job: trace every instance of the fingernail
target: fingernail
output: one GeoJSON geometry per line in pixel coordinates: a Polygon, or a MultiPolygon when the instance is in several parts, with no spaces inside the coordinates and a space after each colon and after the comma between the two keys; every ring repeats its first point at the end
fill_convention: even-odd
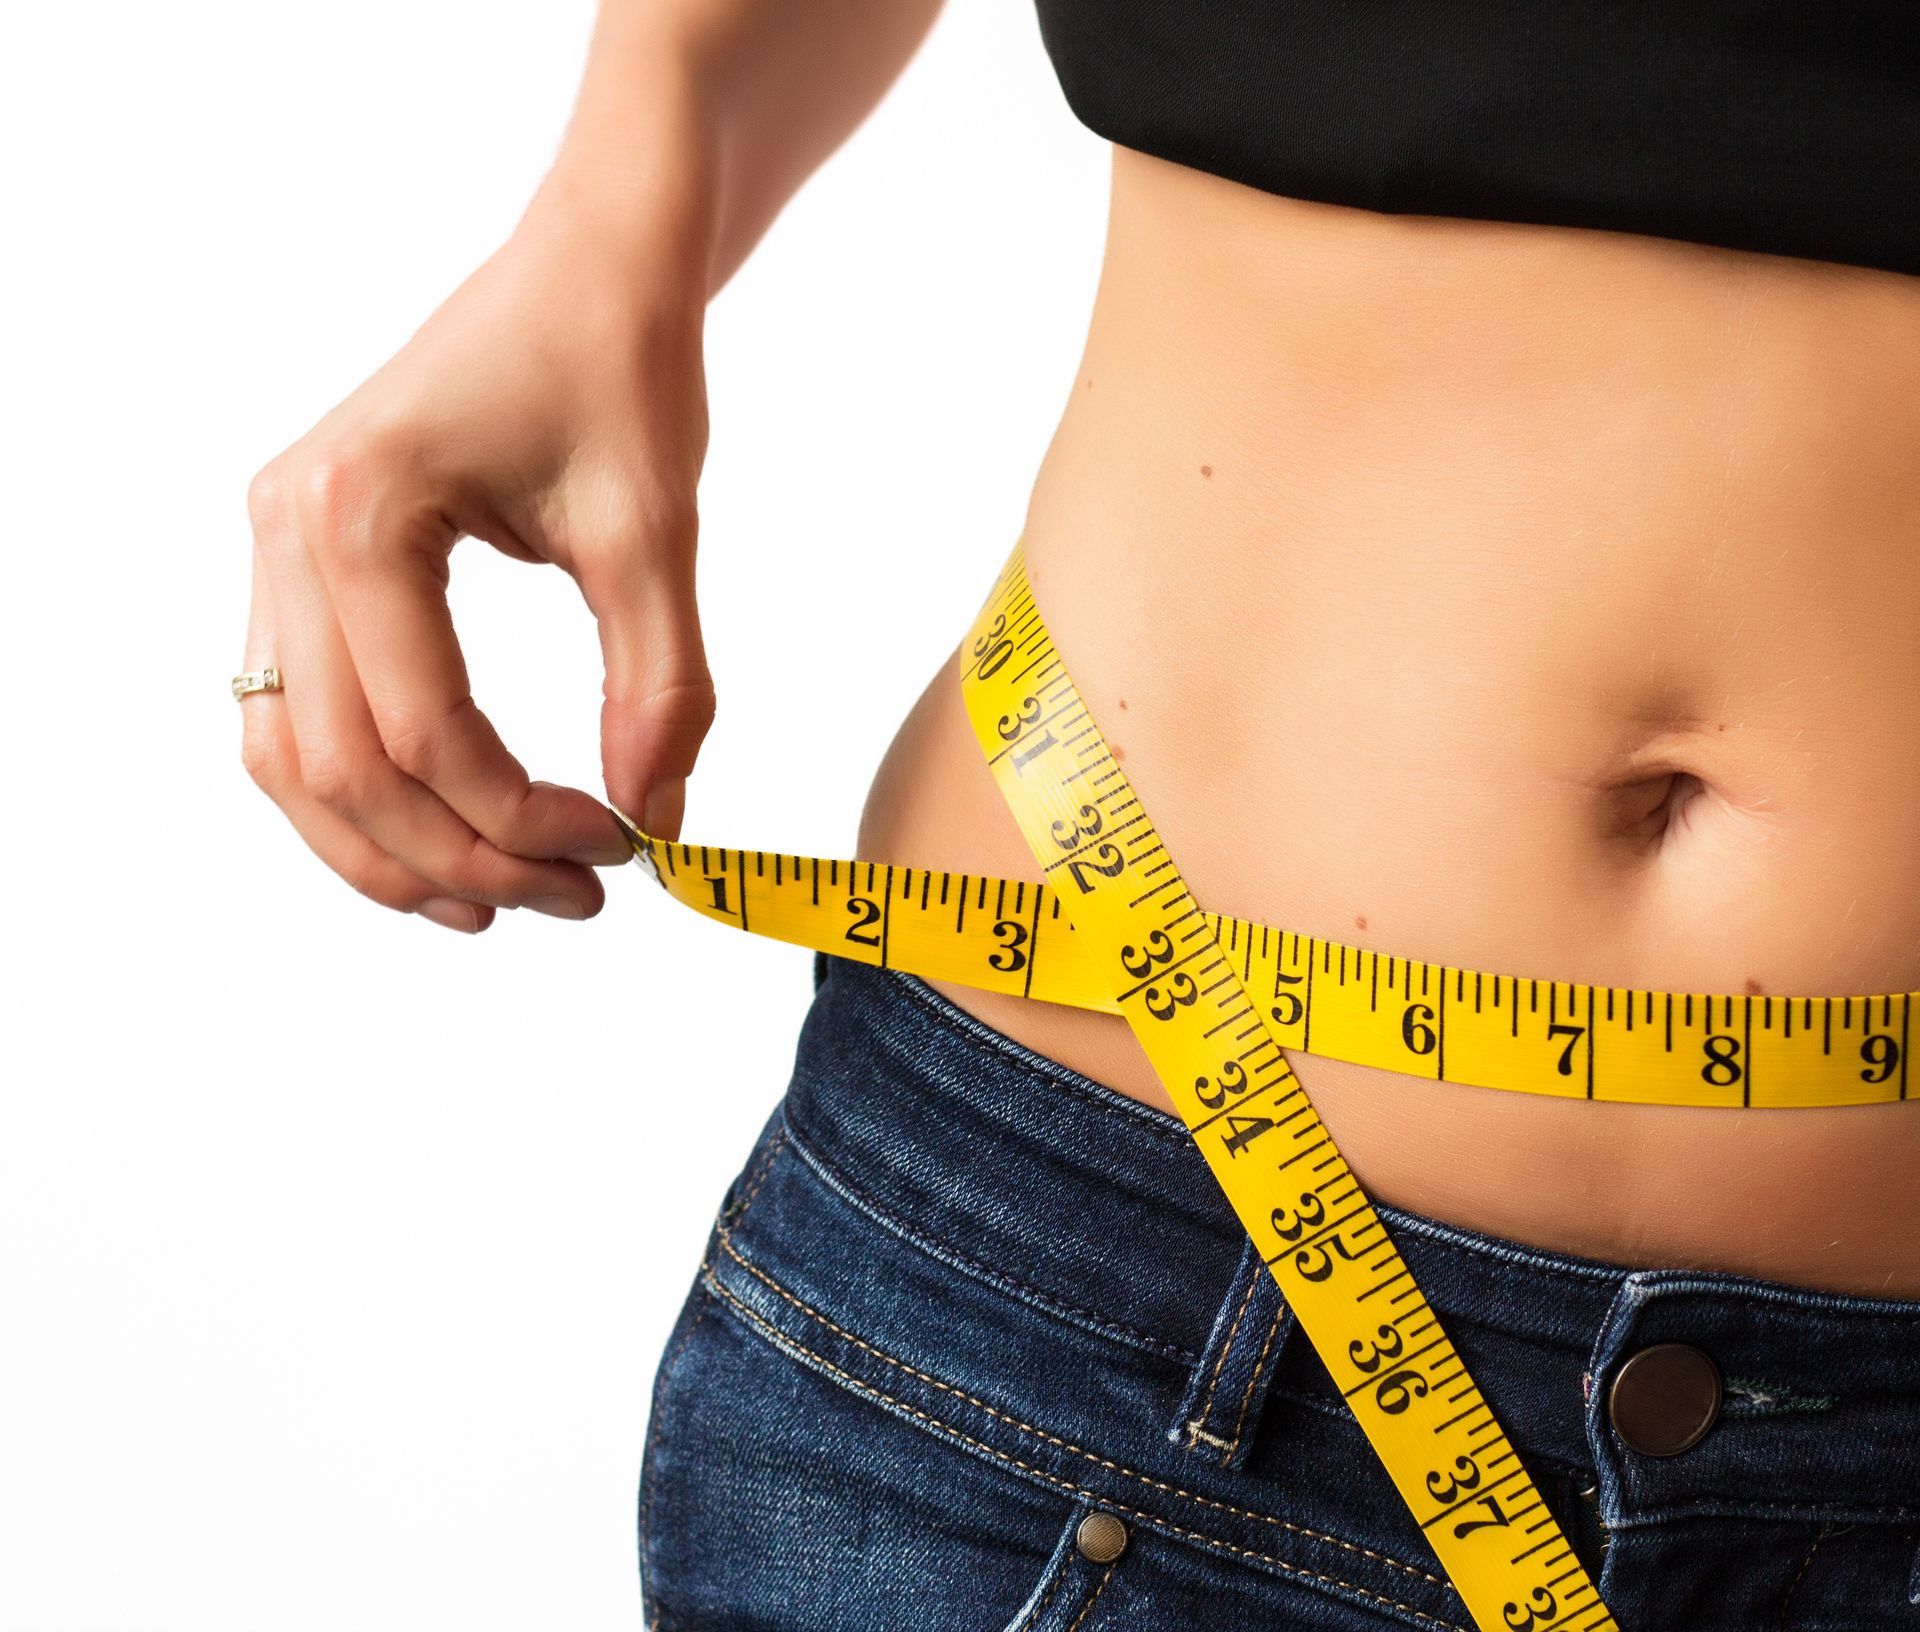
{"type": "Polygon", "coordinates": [[[588,915],[585,906],[576,898],[561,894],[555,894],[535,898],[525,903],[532,909],[548,915],[571,920],[584,920],[588,915]]]}
{"type": "Polygon", "coordinates": [[[471,904],[448,898],[430,898],[419,905],[415,910],[418,914],[443,927],[468,934],[477,933],[480,927],[478,912],[471,904]]]}
{"type": "Polygon", "coordinates": [[[650,787],[645,796],[641,825],[645,833],[657,838],[676,839],[684,812],[686,784],[683,778],[673,777],[660,780],[650,787]]]}
{"type": "Polygon", "coordinates": [[[634,859],[634,850],[623,838],[618,840],[610,840],[581,846],[568,853],[568,859],[589,866],[613,866],[622,865],[634,859]]]}

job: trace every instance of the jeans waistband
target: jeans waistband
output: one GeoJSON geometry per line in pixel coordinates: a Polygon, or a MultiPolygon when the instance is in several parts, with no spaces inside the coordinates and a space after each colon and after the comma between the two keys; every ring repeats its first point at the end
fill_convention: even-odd
{"type": "MultiPolygon", "coordinates": [[[[1521,1452],[1592,1472],[1610,1526],[1709,1514],[1896,1524],[1920,1523],[1920,1303],[1840,1295],[1725,1273],[1600,1263],[1508,1241],[1382,1205],[1378,1208],[1419,1285],[1521,1452]],[[1626,1358],[1655,1343],[1687,1343],[1712,1356],[1725,1385],[1715,1430],[1683,1454],[1635,1455],[1609,1427],[1605,1387],[1626,1358]]],[[[784,1112],[796,1145],[828,1178],[968,1271],[1036,1296],[1109,1337],[1189,1362],[1200,1358],[1249,1243],[1181,1120],[1106,1087],[980,1022],[915,976],[815,954],[815,999],[802,1030],[784,1112]]],[[[1333,1389],[1315,1358],[1289,1360],[1303,1387],[1333,1389]]]]}

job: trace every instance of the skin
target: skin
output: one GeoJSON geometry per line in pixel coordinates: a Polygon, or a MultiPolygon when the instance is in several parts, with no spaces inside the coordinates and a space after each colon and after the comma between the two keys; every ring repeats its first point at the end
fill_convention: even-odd
{"type": "MultiPolygon", "coordinates": [[[[1273,197],[1117,148],[1106,256],[1083,358],[1024,516],[1033,592],[1077,684],[1198,901],[1303,933],[1471,969],[1675,991],[1844,995],[1920,988],[1920,851],[1910,836],[1920,777],[1913,709],[1920,694],[1920,422],[1920,277],[1601,231],[1380,214],[1273,197]]],[[[1358,1177],[1378,1199],[1528,1242],[1629,1264],[1709,1267],[1869,1295],[1920,1295],[1920,1107],[1728,1111],[1563,1101],[1452,1085],[1294,1052],[1288,1058],[1358,1177]]],[[[1038,878],[965,719],[951,653],[903,725],[868,796],[861,857],[1038,878]]],[[[1122,1019],[935,982],[954,1002],[1030,1046],[1161,1109],[1172,1106],[1122,1019]]]]}
{"type": "Polygon", "coordinates": [[[930,26],[936,7],[921,0],[609,0],[600,13],[577,106],[559,157],[515,232],[382,369],[257,474],[248,497],[256,549],[244,667],[280,666],[287,689],[245,699],[242,754],[248,771],[325,863],[373,900],[461,932],[484,931],[502,906],[586,919],[605,903],[594,868],[631,859],[610,812],[588,793],[531,779],[474,701],[445,596],[451,549],[464,536],[571,574],[596,617],[604,657],[603,768],[609,798],[661,837],[678,835],[688,776],[716,711],[696,603],[697,485],[709,434],[701,342],[705,309],[800,183],[870,110],[930,26]]]}
{"type": "MultiPolygon", "coordinates": [[[[1200,901],[1316,936],[1471,968],[1653,989],[1843,995],[1920,988],[1920,761],[1911,708],[1919,689],[1920,278],[1608,231],[1377,213],[1274,196],[1115,147],[1107,251],[1085,348],[1024,517],[1033,587],[1075,677],[1200,901]]],[[[614,0],[603,10],[568,140],[518,231],[386,367],[255,480],[256,589],[245,666],[281,665],[288,691],[246,699],[246,763],[312,847],[347,880],[384,904],[471,931],[508,905],[585,917],[603,903],[592,869],[626,855],[596,798],[530,780],[474,706],[445,607],[446,556],[463,534],[572,573],[598,618],[607,671],[603,735],[607,795],[662,837],[678,834],[684,784],[714,712],[694,595],[698,477],[706,440],[701,315],[790,194],[875,103],[933,20],[928,0],[614,0]]],[[[1909,1106],[1739,1113],[1573,1103],[1466,1088],[1295,1053],[1290,1060],[1360,1179],[1382,1200],[1545,1246],[1639,1264],[1714,1267],[1867,1295],[1920,1296],[1920,1114],[1909,1106]]],[[[876,772],[859,829],[861,858],[1033,878],[1039,874],[971,739],[949,653],[876,772]]],[[[1122,1092],[1165,1108],[1168,1100],[1121,1019],[935,983],[988,1024],[1122,1092]]]]}

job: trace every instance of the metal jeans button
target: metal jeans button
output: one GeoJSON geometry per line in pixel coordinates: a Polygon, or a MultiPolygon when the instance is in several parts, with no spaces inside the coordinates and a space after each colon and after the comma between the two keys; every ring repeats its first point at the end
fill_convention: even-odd
{"type": "Polygon", "coordinates": [[[1722,1399],[1722,1383],[1718,1367],[1704,1351],[1684,1343],[1660,1343],[1638,1350],[1623,1363],[1615,1375],[1607,1396],[1608,1412],[1615,1431],[1628,1448],[1646,1456],[1663,1457],[1677,1455],[1697,1445],[1717,1419],[1722,1399]]]}
{"type": "Polygon", "coordinates": [[[1106,1564],[1119,1558],[1128,1543],[1128,1531],[1124,1522],[1111,1513],[1096,1510],[1083,1518],[1075,1531],[1076,1546],[1083,1556],[1095,1563],[1106,1564]]]}

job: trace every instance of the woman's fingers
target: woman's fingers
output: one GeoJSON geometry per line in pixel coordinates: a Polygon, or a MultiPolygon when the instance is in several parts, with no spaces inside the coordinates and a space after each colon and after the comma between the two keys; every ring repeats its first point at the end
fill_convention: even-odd
{"type": "MultiPolygon", "coordinates": [[[[281,808],[306,843],[331,868],[365,896],[395,910],[416,914],[449,928],[472,934],[489,926],[495,914],[494,907],[441,897],[430,883],[401,865],[364,835],[314,801],[300,786],[297,757],[284,694],[264,691],[241,699],[243,763],[252,779],[281,808]]],[[[254,670],[274,664],[278,647],[265,571],[256,549],[253,572],[252,607],[243,667],[254,670]]]]}
{"type": "Polygon", "coordinates": [[[430,789],[472,829],[502,853],[544,860],[565,857],[590,865],[620,865],[632,854],[606,807],[582,791],[531,780],[474,702],[446,600],[448,529],[438,510],[420,503],[422,484],[388,457],[335,453],[306,472],[294,497],[301,537],[322,578],[385,755],[401,774],[430,789]]]}
{"type": "Polygon", "coordinates": [[[704,649],[694,583],[695,523],[691,505],[671,516],[657,513],[618,542],[575,564],[575,575],[598,623],[605,669],[602,746],[605,781],[613,802],[656,838],[677,839],[684,811],[685,784],[716,714],[716,695],[704,649]]]}
{"type": "Polygon", "coordinates": [[[283,696],[267,693],[245,699],[246,707],[259,723],[249,725],[246,763],[257,784],[273,799],[314,853],[361,894],[396,911],[413,913],[445,927],[467,933],[482,931],[494,920],[496,909],[491,905],[460,900],[441,894],[438,887],[406,868],[364,834],[307,795],[299,780],[298,762],[283,696]]]}
{"type": "Polygon", "coordinates": [[[558,916],[588,918],[604,904],[604,891],[590,869],[574,862],[521,857],[502,850],[473,828],[431,790],[395,765],[382,742],[319,571],[309,554],[294,511],[274,511],[263,501],[256,527],[272,596],[277,662],[283,671],[300,790],[312,801],[362,834],[389,857],[451,899],[498,906],[529,906],[558,916]]]}

